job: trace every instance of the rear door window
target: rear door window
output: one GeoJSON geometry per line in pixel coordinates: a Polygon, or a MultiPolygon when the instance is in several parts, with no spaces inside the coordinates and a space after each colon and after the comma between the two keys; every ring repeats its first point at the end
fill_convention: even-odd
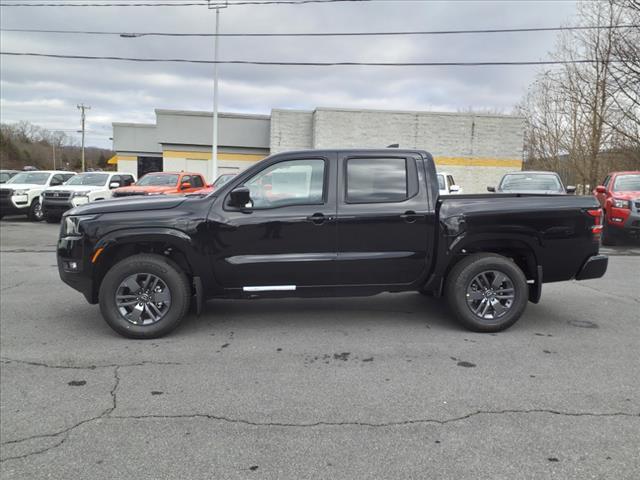
{"type": "Polygon", "coordinates": [[[401,202],[409,198],[407,163],[406,158],[351,158],[346,161],[346,203],[392,203],[401,202]]]}

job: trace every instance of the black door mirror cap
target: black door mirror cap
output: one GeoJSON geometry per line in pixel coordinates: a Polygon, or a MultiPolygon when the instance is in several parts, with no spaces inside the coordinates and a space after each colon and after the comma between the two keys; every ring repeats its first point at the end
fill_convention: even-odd
{"type": "Polygon", "coordinates": [[[251,204],[250,191],[248,187],[244,186],[238,186],[231,191],[229,195],[229,205],[233,207],[238,208],[242,210],[250,210],[250,207],[246,206],[251,204]]]}

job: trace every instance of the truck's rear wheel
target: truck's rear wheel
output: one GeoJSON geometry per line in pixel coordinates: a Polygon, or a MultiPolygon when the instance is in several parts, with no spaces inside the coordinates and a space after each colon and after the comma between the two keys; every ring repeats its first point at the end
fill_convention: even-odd
{"type": "Polygon", "coordinates": [[[124,259],[113,266],[106,274],[100,287],[99,296],[100,308],[104,318],[111,328],[123,336],[141,339],[160,337],[170,332],[178,326],[189,309],[191,297],[190,285],[187,276],[177,264],[164,256],[152,254],[139,254],[124,259]]]}
{"type": "Polygon", "coordinates": [[[527,305],[528,297],[528,288],[525,275],[515,263],[502,256],[494,254],[475,254],[467,257],[457,263],[448,275],[445,288],[447,300],[451,309],[462,324],[469,329],[480,332],[495,332],[503,330],[514,324],[519,318],[527,305]]]}

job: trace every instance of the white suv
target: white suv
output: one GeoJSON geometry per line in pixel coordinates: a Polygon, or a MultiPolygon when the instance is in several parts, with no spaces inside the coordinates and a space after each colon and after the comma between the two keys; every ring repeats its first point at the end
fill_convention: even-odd
{"type": "Polygon", "coordinates": [[[439,188],[439,195],[462,194],[462,188],[456,184],[454,178],[450,173],[446,172],[437,172],[437,177],[439,188]]]}
{"type": "Polygon", "coordinates": [[[131,173],[117,172],[85,172],[75,176],[63,185],[49,188],[42,193],[42,205],[44,216],[49,223],[58,222],[65,211],[75,207],[96,201],[112,198],[112,191],[117,188],[131,185],[135,182],[135,178],[131,173]]]}
{"type": "Polygon", "coordinates": [[[0,218],[6,215],[27,215],[30,220],[34,221],[38,221],[42,220],[43,216],[40,200],[41,193],[48,187],[52,187],[62,184],[76,174],[74,172],[64,171],[25,171],[17,174],[0,186],[0,218]]]}

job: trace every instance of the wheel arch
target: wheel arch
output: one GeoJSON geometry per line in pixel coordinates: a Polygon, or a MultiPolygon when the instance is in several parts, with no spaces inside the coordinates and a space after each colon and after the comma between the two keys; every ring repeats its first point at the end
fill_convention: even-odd
{"type": "Polygon", "coordinates": [[[93,265],[93,294],[96,299],[103,279],[108,270],[115,264],[124,258],[141,253],[152,253],[166,256],[176,263],[185,273],[192,282],[194,278],[208,277],[204,267],[208,264],[200,259],[192,240],[186,233],[176,229],[168,228],[154,229],[119,230],[106,235],[97,242],[91,255],[91,261],[93,265]]]}

